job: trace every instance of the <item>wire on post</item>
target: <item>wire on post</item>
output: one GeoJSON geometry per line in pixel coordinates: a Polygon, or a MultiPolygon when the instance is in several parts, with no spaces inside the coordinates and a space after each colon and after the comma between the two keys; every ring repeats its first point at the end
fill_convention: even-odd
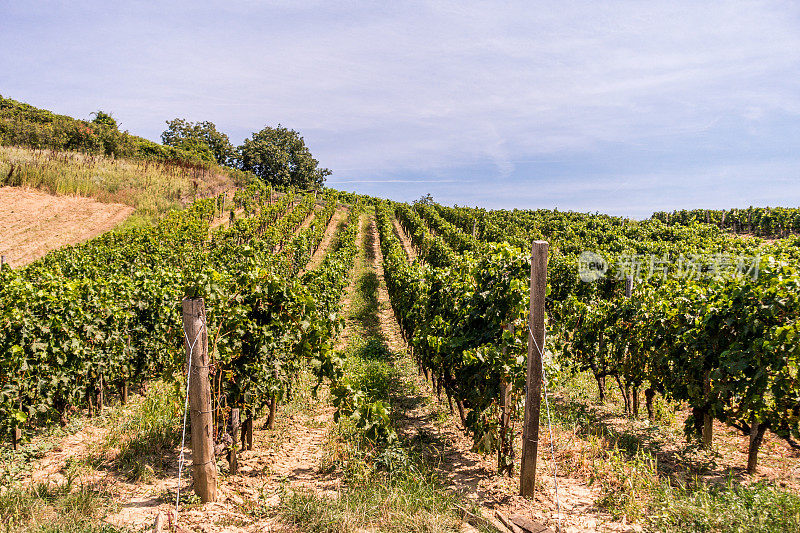
{"type": "Polygon", "coordinates": [[[203,319],[202,326],[198,331],[194,341],[190,343],[185,327],[183,326],[184,337],[189,348],[189,358],[187,366],[186,385],[186,390],[184,406],[182,434],[181,447],[179,458],[179,462],[178,481],[176,491],[176,524],[178,519],[180,496],[180,486],[183,468],[185,460],[185,440],[187,420],[189,387],[192,366],[193,352],[194,347],[199,337],[206,325],[203,319]]]}
{"type": "Polygon", "coordinates": [[[557,509],[557,519],[559,532],[561,529],[561,521],[560,504],[558,492],[557,471],[557,466],[555,454],[555,448],[553,436],[551,418],[549,404],[547,380],[544,364],[544,355],[543,350],[538,344],[531,328],[530,323],[528,323],[528,330],[536,348],[539,353],[542,366],[542,380],[544,387],[544,393],[547,413],[549,434],[551,449],[551,461],[553,469],[553,475],[555,490],[555,498],[557,509]]]}

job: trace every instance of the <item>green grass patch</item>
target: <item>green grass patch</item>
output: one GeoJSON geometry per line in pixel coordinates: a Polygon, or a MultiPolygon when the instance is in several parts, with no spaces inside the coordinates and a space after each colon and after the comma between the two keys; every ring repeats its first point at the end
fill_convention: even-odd
{"type": "Polygon", "coordinates": [[[782,490],[761,482],[746,487],[730,482],[723,485],[700,484],[693,486],[673,486],[661,484],[651,505],[648,527],[650,531],[671,532],[683,532],[687,531],[731,533],[758,532],[800,532],[800,495],[782,490]]]}
{"type": "Polygon", "coordinates": [[[348,485],[335,500],[306,491],[288,491],[282,495],[280,516],[285,520],[298,526],[302,531],[314,533],[342,533],[360,530],[371,530],[385,532],[460,532],[461,519],[452,511],[461,503],[459,495],[444,489],[436,476],[429,471],[413,467],[407,467],[390,473],[376,471],[366,479],[348,485]]]}
{"type": "Polygon", "coordinates": [[[150,481],[156,476],[164,474],[169,466],[175,464],[175,447],[180,444],[182,423],[183,403],[175,387],[162,382],[157,382],[150,385],[146,395],[139,401],[131,403],[129,407],[116,411],[109,425],[111,429],[103,445],[103,449],[118,448],[119,452],[114,461],[115,466],[120,470],[132,481],[150,481]]]}
{"type": "Polygon", "coordinates": [[[113,533],[121,531],[107,524],[103,524],[100,520],[113,506],[110,496],[101,490],[90,485],[76,485],[69,479],[66,484],[58,485],[40,483],[26,487],[18,486],[6,487],[0,493],[0,519],[3,533],[29,532],[42,533],[58,532],[75,533],[113,533]]]}

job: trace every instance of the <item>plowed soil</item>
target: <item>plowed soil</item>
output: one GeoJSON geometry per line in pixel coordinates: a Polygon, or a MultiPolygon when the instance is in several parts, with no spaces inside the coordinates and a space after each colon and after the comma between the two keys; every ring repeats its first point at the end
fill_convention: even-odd
{"type": "Polygon", "coordinates": [[[19,267],[29,263],[55,249],[85,241],[114,228],[123,221],[135,210],[131,207],[120,204],[102,203],[89,198],[73,196],[57,196],[31,189],[14,187],[0,187],[0,253],[12,267],[19,267]]]}

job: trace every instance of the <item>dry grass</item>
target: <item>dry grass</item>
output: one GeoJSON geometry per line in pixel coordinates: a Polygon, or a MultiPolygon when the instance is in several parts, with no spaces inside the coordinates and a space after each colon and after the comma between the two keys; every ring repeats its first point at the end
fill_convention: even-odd
{"type": "MultiPolygon", "coordinates": [[[[800,456],[774,435],[767,437],[759,455],[759,471],[754,477],[745,473],[747,438],[720,423],[716,423],[713,449],[704,450],[684,439],[683,422],[687,414],[685,406],[660,399],[656,405],[656,422],[651,423],[645,418],[635,419],[624,414],[621,395],[611,387],[605,406],[595,403],[597,392],[594,380],[584,373],[567,379],[551,400],[556,458],[559,477],[582,481],[595,492],[598,509],[623,522],[638,523],[657,530],[672,529],[749,531],[764,530],[779,531],[792,530],[799,521],[800,456]],[[782,513],[770,511],[776,505],[782,507],[782,513]],[[693,515],[691,524],[686,518],[693,515]]],[[[540,436],[543,441],[545,468],[540,471],[544,491],[552,495],[552,471],[546,472],[550,464],[550,439],[546,433],[540,436]]]]}
{"type": "Polygon", "coordinates": [[[134,221],[153,219],[171,209],[198,198],[211,196],[232,188],[236,185],[233,171],[219,167],[188,167],[156,161],[118,159],[92,154],[0,146],[0,184],[33,187],[58,195],[76,195],[92,197],[102,202],[128,205],[135,209],[134,221]]]}

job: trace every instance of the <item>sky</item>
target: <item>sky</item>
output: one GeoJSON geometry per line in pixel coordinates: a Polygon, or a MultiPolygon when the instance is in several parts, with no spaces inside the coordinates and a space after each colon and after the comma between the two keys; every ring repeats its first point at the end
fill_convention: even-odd
{"type": "Polygon", "coordinates": [[[800,2],[687,1],[367,2],[180,2],[25,2],[0,0],[0,95],[82,119],[99,109],[110,112],[129,132],[158,141],[168,119],[210,120],[236,144],[263,127],[280,124],[299,131],[321,165],[332,170],[328,186],[408,202],[430,193],[440,203],[499,208],[545,208],[606,213],[643,218],[658,210],[760,206],[800,206],[800,2]]]}

